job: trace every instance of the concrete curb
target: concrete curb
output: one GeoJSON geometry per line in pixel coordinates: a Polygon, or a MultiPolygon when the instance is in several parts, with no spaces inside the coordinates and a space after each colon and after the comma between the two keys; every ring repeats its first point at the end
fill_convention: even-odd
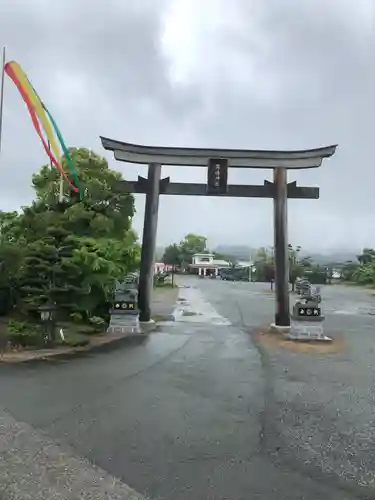
{"type": "Polygon", "coordinates": [[[139,345],[146,341],[149,336],[145,333],[140,334],[133,334],[116,338],[102,344],[90,345],[83,347],[72,348],[64,351],[51,352],[43,355],[41,351],[30,352],[30,356],[23,359],[0,359],[0,364],[7,365],[11,364],[38,363],[44,362],[56,359],[61,360],[68,360],[93,353],[104,352],[109,352],[117,348],[122,345],[129,345],[127,346],[139,345]],[[38,356],[33,356],[32,354],[37,352],[38,356]]]}
{"type": "Polygon", "coordinates": [[[9,413],[0,410],[0,495],[2,500],[30,498],[34,500],[61,499],[85,498],[95,500],[147,500],[144,496],[138,493],[117,478],[91,463],[85,458],[76,454],[71,447],[59,444],[42,432],[23,422],[16,421],[9,413]]]}

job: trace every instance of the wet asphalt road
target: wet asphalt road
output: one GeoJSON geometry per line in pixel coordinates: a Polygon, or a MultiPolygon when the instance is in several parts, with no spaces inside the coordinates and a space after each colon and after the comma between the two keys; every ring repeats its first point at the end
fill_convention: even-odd
{"type": "Polygon", "coordinates": [[[375,316],[371,316],[375,299],[365,291],[335,286],[324,289],[327,330],[344,338],[347,347],[338,354],[314,356],[276,349],[270,350],[254,344],[247,330],[272,321],[274,298],[265,292],[266,285],[203,280],[190,281],[200,288],[219,314],[229,319],[231,326],[210,323],[178,322],[152,335],[145,345],[89,355],[69,361],[60,361],[20,366],[0,366],[0,406],[18,419],[45,431],[54,438],[72,445],[75,450],[140,492],[155,498],[175,500],[315,499],[345,500],[375,497],[373,475],[375,458],[374,395],[374,332],[375,316]]]}

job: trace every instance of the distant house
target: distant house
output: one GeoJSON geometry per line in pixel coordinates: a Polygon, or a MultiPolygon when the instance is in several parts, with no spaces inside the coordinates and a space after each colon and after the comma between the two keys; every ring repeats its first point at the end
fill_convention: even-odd
{"type": "Polygon", "coordinates": [[[198,253],[193,255],[192,262],[188,267],[189,272],[193,274],[197,274],[201,276],[210,276],[214,275],[217,276],[220,268],[230,268],[231,264],[229,261],[217,259],[214,259],[214,254],[204,253],[198,253]]]}
{"type": "Polygon", "coordinates": [[[168,265],[163,263],[157,262],[154,265],[154,274],[157,274],[163,272],[171,271],[173,267],[172,265],[168,265]]]}

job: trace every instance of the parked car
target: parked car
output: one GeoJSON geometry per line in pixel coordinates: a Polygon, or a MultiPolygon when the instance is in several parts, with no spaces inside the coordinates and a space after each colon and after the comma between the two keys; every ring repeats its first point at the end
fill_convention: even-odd
{"type": "Polygon", "coordinates": [[[243,268],[230,268],[232,269],[227,269],[223,270],[219,273],[222,280],[233,281],[249,281],[249,277],[248,270],[243,268]]]}
{"type": "Polygon", "coordinates": [[[220,273],[220,278],[221,280],[234,281],[234,278],[233,273],[229,272],[229,270],[225,270],[220,273]]]}

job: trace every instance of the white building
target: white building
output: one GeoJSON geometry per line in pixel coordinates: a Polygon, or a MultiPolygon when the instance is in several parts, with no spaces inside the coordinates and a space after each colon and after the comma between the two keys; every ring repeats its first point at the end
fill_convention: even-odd
{"type": "Polygon", "coordinates": [[[163,263],[159,263],[158,262],[154,263],[154,275],[163,272],[172,271],[173,267],[172,265],[168,265],[163,263]]]}
{"type": "Polygon", "coordinates": [[[192,263],[189,265],[189,269],[192,273],[205,276],[210,276],[214,275],[217,276],[220,268],[227,268],[231,267],[231,263],[225,260],[214,259],[214,254],[204,253],[198,253],[193,255],[192,259],[192,263]]]}

